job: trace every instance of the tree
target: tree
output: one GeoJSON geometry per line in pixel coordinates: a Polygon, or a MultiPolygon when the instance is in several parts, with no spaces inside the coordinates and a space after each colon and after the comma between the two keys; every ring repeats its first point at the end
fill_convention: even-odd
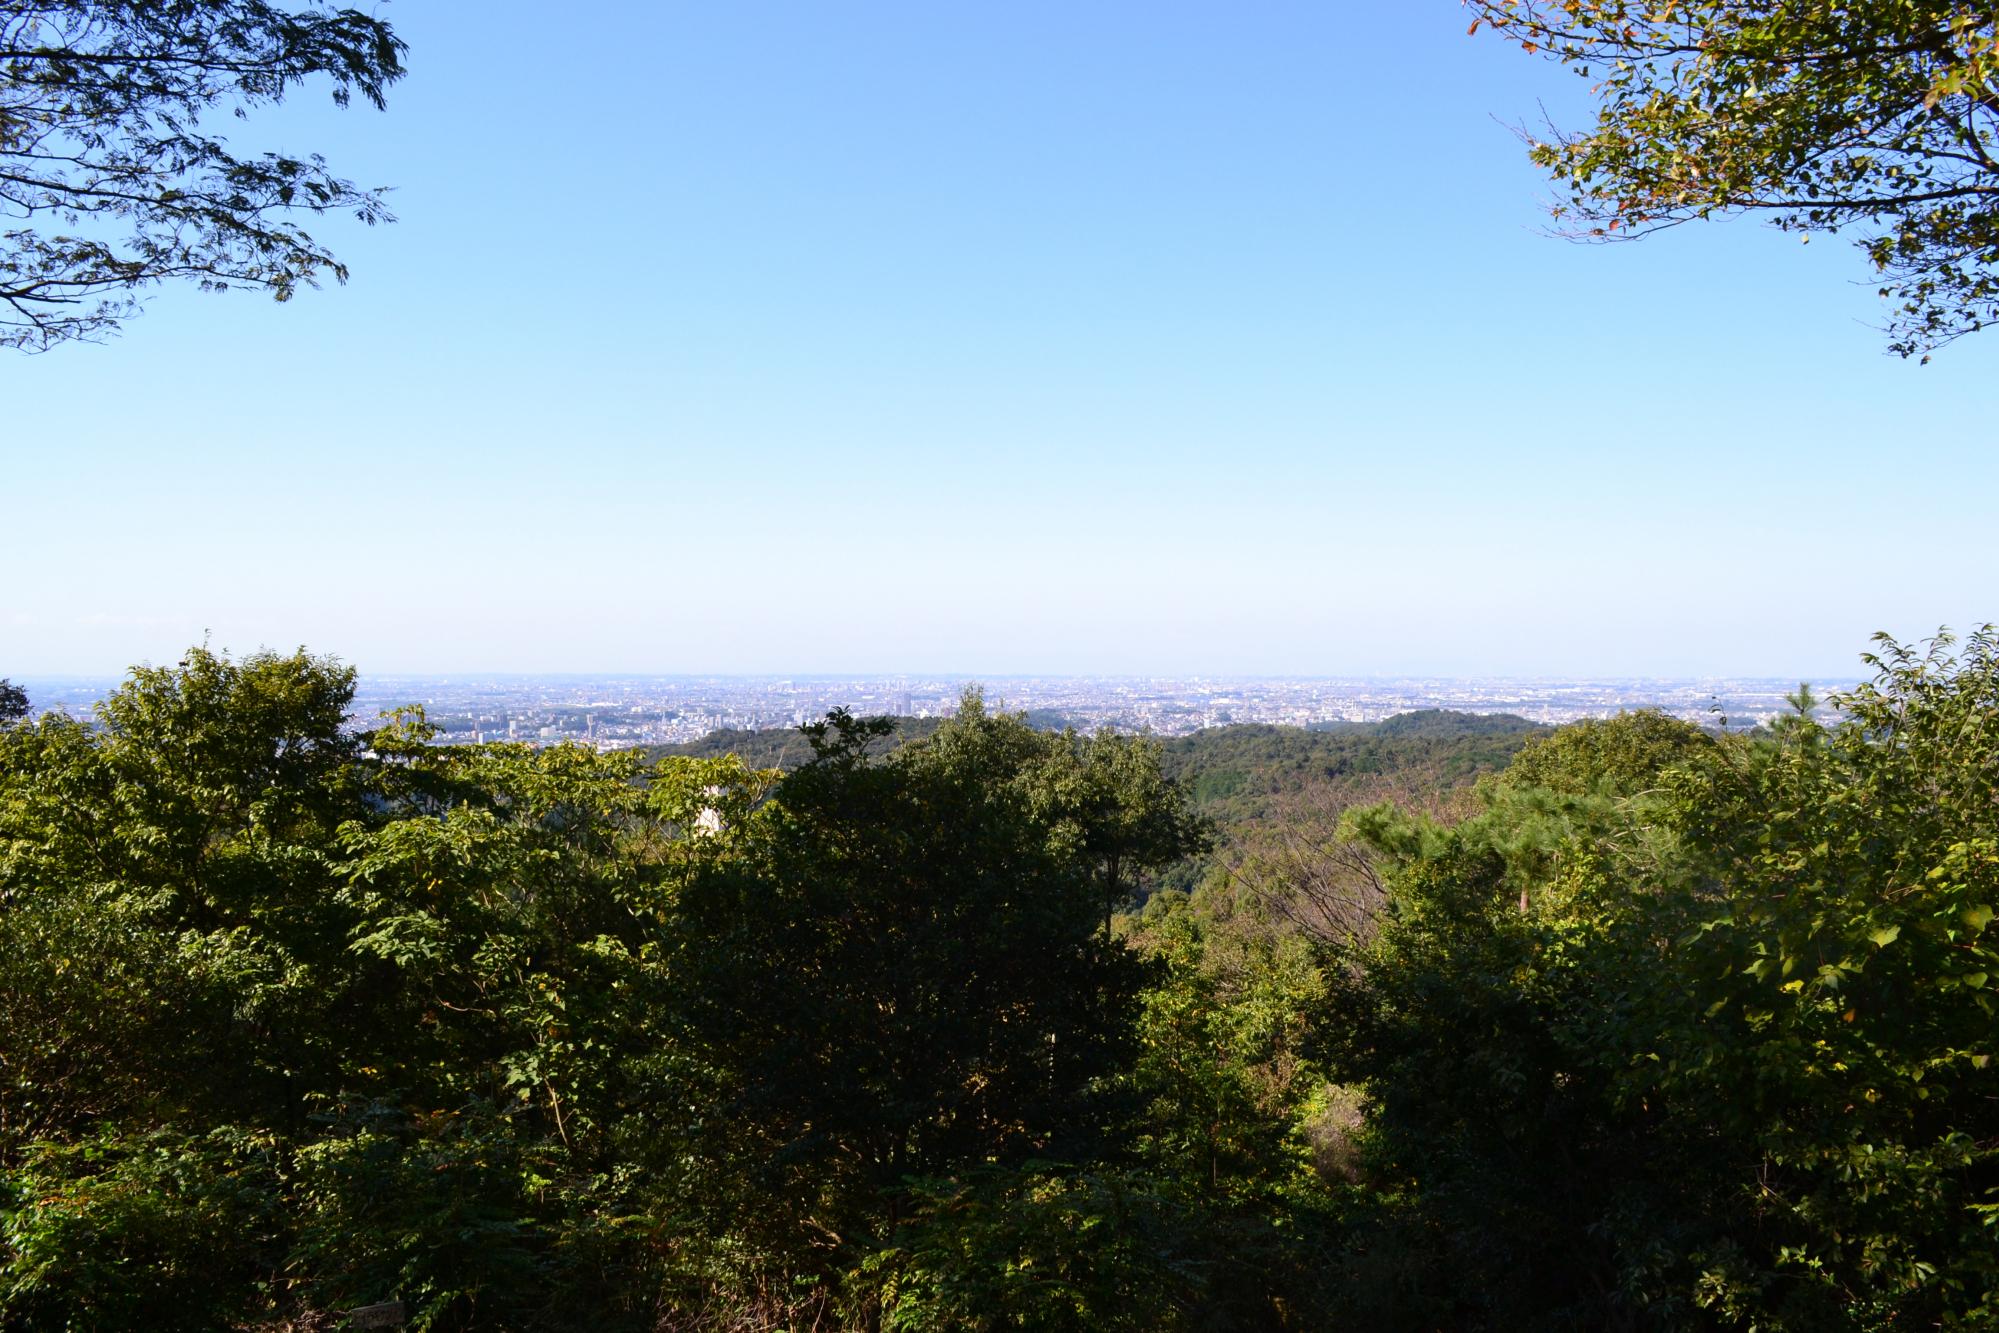
{"type": "MultiPolygon", "coordinates": [[[[316,1326],[340,1309],[393,1297],[425,1328],[651,1329],[666,1326],[801,1326],[828,1314],[853,1275],[860,1327],[899,1299],[901,1259],[867,1267],[893,1236],[933,1257],[966,1229],[958,1197],[984,1199],[995,1243],[1060,1247],[1074,1217],[1117,1222],[1119,1253],[1078,1256],[1070,1270],[1112,1301],[1164,1274],[1159,1242],[1195,1263],[1203,1220],[1114,1164],[1072,1182],[1050,1160],[1093,1168],[1115,1152],[1147,965],[1099,927],[1107,855],[1122,857],[1124,885],[1157,849],[1123,801],[1178,801],[1146,746],[1119,749],[1114,792],[1071,784],[1094,745],[968,706],[929,739],[880,754],[894,724],[839,716],[808,730],[817,758],[787,777],[739,761],[505,744],[441,746],[417,709],[356,732],[351,668],[303,653],[231,659],[196,647],[174,667],[136,670],[86,724],[60,713],[0,729],[0,1328],[316,1326]]],[[[1067,1308],[1070,1299],[1024,1268],[1014,1293],[1034,1309],[1067,1308]]],[[[1181,1273],[1174,1301],[1201,1287],[1181,1273]]]]}
{"type": "Polygon", "coordinates": [[[639,756],[573,747],[439,746],[416,712],[357,736],[348,725],[352,669],[302,653],[230,659],[197,647],[174,667],[140,670],[98,707],[94,728],[59,713],[0,731],[0,1119],[0,1328],[211,1328],[270,1323],[399,1295],[425,1328],[522,1327],[536,1303],[569,1304],[581,1328],[656,1327],[657,1286],[636,1275],[657,1252],[618,1227],[642,1215],[644,1237],[670,1233],[643,1148],[673,1124],[653,1031],[666,983],[649,964],[664,908],[663,869],[686,830],[689,788],[732,815],[758,787],[737,763],[676,760],[641,784],[639,756]]]}
{"type": "Polygon", "coordinates": [[[0,677],[0,725],[25,718],[29,712],[29,701],[25,691],[7,679],[0,677]]]}
{"type": "Polygon", "coordinates": [[[1053,745],[1034,790],[1044,813],[1055,818],[1092,866],[1099,886],[1105,940],[1110,940],[1115,914],[1141,890],[1146,875],[1208,850],[1211,838],[1205,822],[1188,812],[1183,791],[1162,772],[1163,745],[1155,738],[1121,736],[1106,728],[1087,738],[1064,732],[1061,744],[1053,745]]]}
{"type": "Polygon", "coordinates": [[[392,220],[379,190],[362,189],[332,174],[318,155],[241,154],[204,122],[225,105],[241,118],[248,108],[278,104],[298,85],[319,75],[331,79],[335,103],[345,106],[355,92],[380,109],[387,87],[402,76],[405,47],[386,22],[367,14],[309,3],[293,10],[262,0],[17,0],[0,7],[0,216],[15,225],[0,233],[0,345],[39,351],[65,341],[105,336],[137,310],[140,289],[171,281],[191,281],[203,290],[262,289],[282,302],[327,274],[344,283],[349,270],[292,218],[346,211],[368,224],[392,220]]]}
{"type": "Polygon", "coordinates": [[[1999,319],[1999,36],[1992,9],[1958,0],[1807,0],[1803,3],[1736,0],[1470,0],[1474,31],[1486,25],[1588,78],[1600,104],[1596,126],[1584,132],[1527,132],[1534,162],[1549,170],[1566,197],[1553,211],[1569,234],[1593,240],[1624,240],[1718,213],[1760,214],[1788,232],[1855,231],[1881,278],[1880,295],[1896,303],[1887,325],[1891,349],[1904,357],[1927,352],[1999,319]]]}
{"type": "Polygon", "coordinates": [[[695,1153],[718,1163],[715,1229],[745,1229],[798,1265],[856,1258],[859,1240],[894,1222],[908,1178],[1087,1151],[1105,1120],[1096,1092],[1129,1044],[1141,972],[1135,955],[1100,932],[1101,888],[1089,823],[1048,795],[1048,772],[1074,738],[1034,731],[1018,716],[988,714],[973,693],[955,718],[928,739],[874,758],[870,752],[893,723],[838,714],[810,729],[817,758],[786,778],[769,803],[729,831],[736,845],[694,864],[678,889],[669,967],[680,979],[676,1046],[713,1075],[700,1119],[712,1137],[695,1153]]]}
{"type": "Polygon", "coordinates": [[[1529,742],[1514,758],[1498,782],[1508,788],[1541,788],[1577,797],[1601,794],[1627,797],[1639,793],[1657,780],[1660,774],[1677,764],[1696,761],[1713,750],[1714,741],[1702,729],[1653,709],[1639,709],[1603,719],[1582,719],[1529,742]]]}
{"type": "Polygon", "coordinates": [[[1375,1105],[1367,1136],[1368,1169],[1387,1186],[1371,1255],[1378,1273],[1358,1322],[1370,1327],[1715,1328],[1872,1331],[1918,1327],[1988,1328],[1999,1311],[1999,1259],[1991,1244],[1999,1150],[1994,1134],[1994,903],[1999,901],[1999,640],[1990,631],[1916,650],[1883,641],[1873,681],[1840,698],[1840,726],[1815,721],[1808,697],[1766,737],[1729,736],[1684,747],[1604,745],[1603,727],[1652,728],[1623,718],[1542,750],[1542,772],[1568,787],[1493,786],[1488,811],[1449,830],[1374,818],[1391,898],[1380,937],[1335,974],[1323,1036],[1335,1075],[1364,1084],[1375,1105]]]}

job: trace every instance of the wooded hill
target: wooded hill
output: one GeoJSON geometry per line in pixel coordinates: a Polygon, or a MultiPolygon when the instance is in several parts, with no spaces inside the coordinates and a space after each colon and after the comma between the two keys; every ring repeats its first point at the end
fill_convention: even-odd
{"type": "MultiPolygon", "coordinates": [[[[1197,810],[1225,825],[1267,813],[1271,799],[1315,784],[1347,784],[1357,779],[1399,777],[1437,787],[1465,786],[1481,774],[1499,771],[1528,740],[1551,729],[1510,714],[1489,715],[1433,709],[1401,714],[1378,722],[1329,724],[1308,728],[1266,724],[1233,724],[1161,741],[1160,767],[1166,777],[1185,786],[1197,810]]],[[[720,729],[694,742],[650,748],[647,757],[738,758],[751,768],[792,770],[813,758],[812,743],[801,728],[759,730],[720,729]]],[[[886,748],[934,736],[944,719],[905,717],[884,720],[893,730],[877,744],[886,748]]],[[[1047,731],[1061,728],[1061,720],[1027,714],[1027,722],[1047,731]]]]}

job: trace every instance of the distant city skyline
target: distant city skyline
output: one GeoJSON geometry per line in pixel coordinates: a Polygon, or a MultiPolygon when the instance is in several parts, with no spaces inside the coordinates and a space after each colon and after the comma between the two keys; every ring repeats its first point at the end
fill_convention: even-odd
{"type": "MultiPolygon", "coordinates": [[[[948,674],[741,676],[537,674],[361,677],[351,716],[358,727],[396,706],[422,705],[445,743],[492,741],[579,742],[605,749],[692,741],[719,730],[760,730],[796,726],[842,706],[862,714],[934,717],[954,712],[967,688],[980,687],[992,707],[1037,715],[1044,724],[1173,735],[1249,722],[1310,727],[1371,722],[1422,709],[1511,714],[1550,725],[1650,706],[1704,725],[1751,726],[1785,712],[1798,680],[1749,678],[1524,679],[1416,677],[973,676],[948,674]]],[[[25,678],[33,708],[82,715],[117,682],[103,677],[25,678]]],[[[1820,694],[1853,683],[1844,678],[1811,682],[1820,694]]]]}

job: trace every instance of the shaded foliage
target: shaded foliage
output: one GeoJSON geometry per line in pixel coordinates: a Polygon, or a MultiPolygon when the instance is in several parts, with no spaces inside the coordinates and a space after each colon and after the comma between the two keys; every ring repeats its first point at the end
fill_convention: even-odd
{"type": "Polygon", "coordinates": [[[1386,811],[1353,822],[1394,863],[1387,919],[1355,971],[1339,971],[1322,1034],[1333,1071],[1361,1083],[1375,1103],[1366,1159],[1380,1200],[1377,1238],[1357,1251],[1354,1296],[1376,1326],[1837,1329],[1983,1326],[1996,1316],[1991,1221],[1999,1193],[1993,1126],[1991,901],[1999,892],[1999,644],[1986,632],[1953,657],[1944,639],[1923,651],[1883,642],[1876,679],[1841,701],[1848,724],[1828,729],[1813,719],[1809,696],[1769,739],[1694,739],[1636,715],[1553,739],[1470,820],[1447,829],[1386,811]]]}
{"type": "Polygon", "coordinates": [[[818,1268],[825,1279],[860,1256],[874,1231],[900,1214],[904,1180],[1043,1157],[1085,1158],[1098,1151],[1110,1108],[1103,1091],[1125,1056],[1141,975],[1135,956],[1100,930],[1104,885],[1178,855],[1190,830],[1165,789],[1100,783],[1107,752],[1125,756],[1129,742],[1033,731],[1020,718],[988,714],[976,694],[928,740],[871,762],[867,754],[891,724],[836,714],[810,731],[816,758],[785,780],[778,800],[732,833],[744,854],[697,860],[679,893],[668,945],[678,988],[678,1037],[708,1071],[718,1108],[704,1156],[744,1182],[719,1194],[724,1229],[752,1229],[800,1275],[818,1268]]]}
{"type": "Polygon", "coordinates": [[[1199,839],[1171,789],[1144,778],[1155,752],[1130,742],[1037,732],[974,699],[924,744],[873,757],[882,727],[838,715],[814,730],[815,759],[785,779],[729,759],[642,760],[575,747],[435,746],[419,711],[349,732],[352,670],[302,653],[231,660],[196,648],[177,667],[137,670],[87,724],[53,714],[0,736],[0,1326],[122,1329],[156,1308],[195,1327],[296,1318],[396,1297],[420,1327],[639,1328],[829,1311],[919,1198],[913,1181],[1101,1152],[1120,1110],[1145,969],[1102,925],[1106,897],[1199,839]]]}

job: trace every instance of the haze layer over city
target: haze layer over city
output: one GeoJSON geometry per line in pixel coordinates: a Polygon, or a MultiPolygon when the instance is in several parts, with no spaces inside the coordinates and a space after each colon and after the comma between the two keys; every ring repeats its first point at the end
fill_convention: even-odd
{"type": "MultiPolygon", "coordinates": [[[[446,744],[509,740],[540,744],[577,741],[604,749],[693,741],[716,731],[796,727],[842,707],[862,716],[939,717],[955,711],[966,688],[981,687],[990,705],[1026,713],[1034,724],[1178,736],[1213,727],[1253,723],[1315,728],[1374,721],[1424,709],[1512,715],[1548,725],[1650,707],[1710,728],[1753,726],[1781,714],[1801,681],[1769,678],[1684,678],[1558,679],[1408,677],[891,675],[693,676],[495,674],[363,677],[350,719],[358,727],[397,707],[420,705],[446,744]]],[[[82,717],[117,682],[109,677],[49,677],[23,681],[36,709],[60,709],[82,717]]],[[[1820,693],[1852,681],[1811,682],[1820,693]]]]}

